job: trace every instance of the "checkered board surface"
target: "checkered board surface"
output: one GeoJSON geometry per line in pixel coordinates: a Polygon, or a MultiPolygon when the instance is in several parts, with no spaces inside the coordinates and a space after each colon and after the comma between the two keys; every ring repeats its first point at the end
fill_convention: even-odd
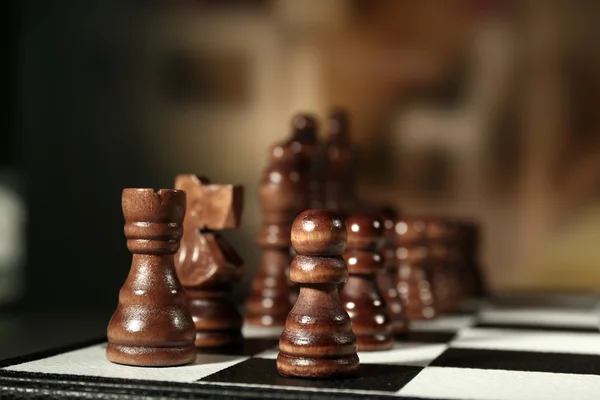
{"type": "Polygon", "coordinates": [[[503,296],[473,304],[458,312],[428,321],[414,322],[410,333],[398,338],[393,349],[388,351],[359,353],[361,367],[357,376],[346,379],[322,380],[293,379],[280,376],[276,371],[277,341],[279,330],[244,327],[245,345],[223,351],[201,351],[194,365],[166,368],[145,368],[116,365],[106,360],[104,341],[5,361],[0,364],[0,386],[3,392],[14,396],[31,397],[46,395],[51,397],[120,398],[200,398],[204,397],[302,399],[331,398],[404,398],[498,400],[505,399],[584,399],[597,400],[600,396],[600,344],[598,299],[594,297],[555,296],[551,297],[529,296],[503,296]]]}

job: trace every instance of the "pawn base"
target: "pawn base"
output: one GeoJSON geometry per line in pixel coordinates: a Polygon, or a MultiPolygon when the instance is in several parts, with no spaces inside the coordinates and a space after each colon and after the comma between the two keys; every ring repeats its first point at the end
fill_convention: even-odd
{"type": "Polygon", "coordinates": [[[106,349],[106,356],[108,360],[114,363],[132,366],[151,367],[164,367],[182,365],[193,363],[196,359],[197,355],[197,350],[190,342],[190,346],[164,347],[157,347],[135,346],[115,344],[109,342],[106,349]]]}
{"type": "Polygon", "coordinates": [[[291,377],[310,378],[326,378],[350,376],[356,373],[360,365],[358,355],[354,354],[349,356],[334,358],[318,358],[293,356],[280,352],[277,358],[277,370],[282,375],[291,377]]]}

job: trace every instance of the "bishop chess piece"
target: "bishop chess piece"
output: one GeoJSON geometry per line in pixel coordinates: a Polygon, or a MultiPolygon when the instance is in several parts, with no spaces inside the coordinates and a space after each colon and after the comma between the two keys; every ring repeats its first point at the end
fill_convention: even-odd
{"type": "Polygon", "coordinates": [[[463,298],[463,289],[458,274],[461,261],[460,253],[456,242],[458,233],[455,225],[449,221],[436,218],[429,218],[425,224],[425,229],[427,240],[428,253],[427,258],[427,263],[431,276],[434,300],[436,304],[436,310],[440,313],[446,313],[455,309],[463,298]]]}
{"type": "Polygon", "coordinates": [[[242,339],[241,331],[242,318],[229,294],[232,283],[240,279],[244,270],[244,262],[230,244],[218,232],[239,227],[243,204],[243,190],[242,186],[211,184],[207,179],[192,175],[180,175],[176,177],[175,188],[187,191],[187,210],[184,222],[184,231],[180,248],[175,257],[176,271],[188,297],[188,303],[196,328],[195,346],[200,347],[218,347],[239,344],[242,339]]]}
{"type": "Polygon", "coordinates": [[[263,218],[262,225],[257,236],[257,242],[262,249],[262,258],[257,272],[253,280],[250,294],[245,304],[246,310],[246,321],[252,325],[273,326],[283,326],[288,313],[292,306],[292,292],[290,288],[288,276],[291,261],[290,246],[290,240],[291,228],[294,218],[304,205],[299,202],[302,198],[300,191],[297,157],[286,144],[277,144],[271,148],[271,159],[268,167],[264,170],[260,184],[259,197],[263,218]]]}
{"type": "Polygon", "coordinates": [[[394,230],[397,237],[396,244],[396,255],[398,266],[397,288],[405,308],[405,314],[409,320],[417,320],[430,319],[436,316],[436,311],[429,272],[426,268],[427,250],[425,232],[425,224],[423,220],[403,216],[395,225],[394,230]]]}
{"type": "Polygon", "coordinates": [[[398,263],[396,255],[397,239],[394,227],[399,218],[398,212],[392,208],[386,207],[380,210],[380,214],[384,229],[384,238],[382,252],[384,263],[383,271],[377,275],[377,281],[378,287],[385,301],[392,326],[392,332],[395,334],[400,334],[408,331],[409,323],[408,319],[406,318],[403,300],[397,288],[398,272],[398,263]]]}
{"type": "Polygon", "coordinates": [[[314,378],[322,378],[342,376],[354,373],[359,365],[356,337],[353,332],[350,318],[342,306],[338,293],[338,286],[347,280],[348,271],[342,255],[346,246],[347,232],[343,220],[334,213],[323,210],[306,210],[298,215],[294,221],[291,233],[291,241],[296,254],[290,268],[290,279],[301,286],[298,299],[287,317],[284,330],[280,338],[277,368],[280,374],[287,376],[314,378]]]}
{"type": "Polygon", "coordinates": [[[188,310],[185,295],[175,272],[173,261],[173,255],[179,247],[185,210],[186,195],[184,191],[162,189],[156,192],[152,189],[125,189],[122,194],[122,206],[125,219],[125,234],[129,251],[133,254],[132,262],[129,274],[119,294],[119,303],[109,323],[107,331],[108,342],[105,354],[109,360],[116,363],[137,366],[170,366],[186,364],[194,362],[197,354],[194,345],[195,330],[191,315],[188,310]]]}
{"type": "Polygon", "coordinates": [[[383,237],[383,225],[380,219],[376,218],[370,214],[353,214],[345,219],[348,233],[347,246],[343,256],[348,266],[350,276],[341,290],[340,295],[342,302],[352,321],[352,328],[357,337],[359,351],[389,350],[393,345],[392,327],[383,298],[380,293],[376,281],[376,276],[383,268],[383,259],[377,249],[383,237]]]}
{"type": "Polygon", "coordinates": [[[341,109],[334,109],[329,115],[327,121],[327,136],[324,146],[324,156],[322,195],[325,208],[338,213],[345,217],[352,211],[356,209],[356,200],[354,191],[355,179],[355,167],[354,163],[355,159],[353,150],[350,144],[349,131],[349,118],[347,112],[341,109]]]}

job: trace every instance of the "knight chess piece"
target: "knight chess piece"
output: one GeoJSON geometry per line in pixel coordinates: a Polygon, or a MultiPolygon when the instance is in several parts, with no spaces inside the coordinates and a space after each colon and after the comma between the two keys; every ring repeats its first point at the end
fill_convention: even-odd
{"type": "Polygon", "coordinates": [[[407,332],[409,327],[409,322],[405,314],[405,307],[401,296],[397,289],[398,265],[396,254],[397,244],[396,246],[397,238],[394,230],[395,224],[399,219],[399,215],[397,211],[389,207],[385,207],[380,210],[380,214],[384,229],[384,240],[382,250],[384,265],[383,271],[377,275],[377,285],[385,301],[392,326],[392,331],[395,335],[407,332]]]}
{"type": "Polygon", "coordinates": [[[119,294],[119,303],[109,323],[107,330],[108,343],[105,354],[109,360],[116,363],[137,366],[171,366],[191,363],[195,361],[197,352],[194,346],[195,325],[188,310],[185,295],[174,269],[173,255],[179,248],[185,209],[185,191],[161,189],[157,193],[152,189],[125,189],[122,194],[122,206],[125,219],[125,234],[129,251],[133,254],[130,272],[119,294]]]}
{"type": "Polygon", "coordinates": [[[355,372],[359,366],[359,359],[357,353],[357,340],[353,331],[350,318],[342,306],[338,293],[338,286],[347,280],[348,272],[346,264],[341,256],[346,246],[347,234],[345,225],[342,219],[334,213],[323,210],[306,210],[298,215],[294,221],[291,233],[291,241],[296,254],[290,269],[290,278],[300,286],[298,299],[287,317],[284,330],[280,338],[277,368],[280,374],[287,376],[314,378],[325,378],[349,375],[355,372]]]}
{"type": "Polygon", "coordinates": [[[357,337],[359,351],[369,351],[390,349],[393,345],[392,328],[384,300],[380,293],[376,283],[376,275],[383,270],[383,259],[377,249],[383,238],[383,225],[380,219],[366,213],[360,214],[353,214],[346,218],[345,222],[348,229],[348,241],[346,250],[343,255],[348,267],[350,276],[341,290],[340,295],[342,302],[352,321],[352,328],[357,337]]]}
{"type": "Polygon", "coordinates": [[[200,347],[219,347],[239,344],[242,340],[241,329],[243,320],[230,296],[231,285],[240,279],[244,271],[244,263],[233,247],[221,236],[220,231],[239,227],[243,204],[243,190],[242,186],[211,184],[207,179],[192,175],[178,175],[175,184],[176,189],[186,190],[187,196],[187,209],[181,246],[175,257],[176,271],[187,295],[189,308],[193,318],[196,330],[195,346],[200,347]]]}
{"type": "Polygon", "coordinates": [[[426,266],[427,251],[425,233],[425,222],[421,219],[402,216],[395,225],[394,230],[397,237],[396,246],[396,255],[398,266],[397,288],[405,308],[405,314],[409,320],[431,319],[437,315],[434,300],[429,273],[426,266]]]}
{"type": "Polygon", "coordinates": [[[290,288],[288,276],[290,263],[292,258],[290,252],[290,238],[292,222],[297,213],[301,211],[299,179],[297,168],[297,157],[286,144],[277,144],[271,148],[271,161],[263,173],[259,190],[259,199],[262,210],[263,219],[261,228],[257,236],[257,242],[262,249],[262,258],[257,272],[253,280],[250,294],[245,304],[246,310],[246,320],[249,324],[267,326],[283,326],[286,318],[292,306],[292,292],[290,288]]]}

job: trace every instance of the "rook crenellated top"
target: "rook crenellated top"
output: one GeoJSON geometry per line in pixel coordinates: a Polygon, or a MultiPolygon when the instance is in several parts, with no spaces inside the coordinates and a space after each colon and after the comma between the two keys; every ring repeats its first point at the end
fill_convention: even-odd
{"type": "Polygon", "coordinates": [[[180,241],[183,231],[182,225],[185,214],[186,193],[180,190],[166,189],[157,190],[143,188],[145,189],[124,189],[122,195],[122,206],[125,219],[125,226],[124,230],[128,248],[133,254],[157,254],[155,255],[174,253],[178,250],[180,241]]]}

